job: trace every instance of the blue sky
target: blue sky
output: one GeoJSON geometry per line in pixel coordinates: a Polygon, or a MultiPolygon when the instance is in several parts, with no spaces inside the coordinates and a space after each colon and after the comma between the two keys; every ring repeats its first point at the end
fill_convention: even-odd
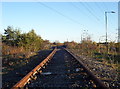
{"type": "Polygon", "coordinates": [[[117,36],[118,22],[118,3],[116,2],[3,2],[2,5],[2,29],[4,30],[0,31],[2,33],[3,33],[5,28],[7,28],[7,26],[12,26],[15,28],[20,28],[22,32],[27,32],[31,30],[32,29],[34,29],[36,33],[42,37],[44,39],[50,40],[52,42],[58,40],[61,42],[63,42],[67,40],[68,38],[68,41],[73,41],[80,42],[81,40],[81,34],[85,33],[84,32],[84,30],[88,30],[88,35],[89,33],[92,39],[92,40],[98,42],[100,38],[101,42],[102,41],[106,38],[100,36],[105,36],[105,21],[104,12],[107,11],[114,11],[117,13],[113,14],[109,13],[108,16],[108,38],[113,41],[114,39],[115,41],[117,36]]]}

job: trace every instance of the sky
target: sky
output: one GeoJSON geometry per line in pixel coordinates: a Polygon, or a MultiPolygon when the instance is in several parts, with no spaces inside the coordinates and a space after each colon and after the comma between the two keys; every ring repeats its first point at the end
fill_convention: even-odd
{"type": "Polygon", "coordinates": [[[57,41],[61,42],[68,41],[74,41],[79,42],[81,41],[81,37],[85,38],[85,33],[88,33],[91,37],[92,40],[97,42],[101,41],[105,41],[105,11],[114,11],[117,13],[109,13],[107,14],[108,20],[108,40],[111,41],[116,41],[117,39],[118,19],[118,2],[2,2],[2,29],[0,32],[1,33],[3,34],[5,28],[6,30],[7,26],[12,26],[15,28],[21,28],[19,29],[23,32],[21,33],[28,32],[32,29],[34,29],[37,34],[41,36],[44,40],[49,40],[52,42],[57,41]]]}

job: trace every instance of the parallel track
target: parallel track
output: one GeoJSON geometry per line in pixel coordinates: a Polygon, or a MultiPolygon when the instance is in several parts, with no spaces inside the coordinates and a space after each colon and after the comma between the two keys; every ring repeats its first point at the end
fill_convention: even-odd
{"type": "Polygon", "coordinates": [[[30,87],[37,87],[46,88],[51,87],[51,88],[55,87],[56,88],[65,87],[69,88],[80,87],[91,87],[89,88],[100,87],[102,89],[107,89],[107,88],[101,80],[100,80],[90,71],[88,69],[75,55],[68,50],[66,49],[61,49],[57,50],[56,47],[46,59],[45,59],[37,66],[22,79],[16,84],[11,88],[14,89],[17,87],[17,88],[30,87]]]}

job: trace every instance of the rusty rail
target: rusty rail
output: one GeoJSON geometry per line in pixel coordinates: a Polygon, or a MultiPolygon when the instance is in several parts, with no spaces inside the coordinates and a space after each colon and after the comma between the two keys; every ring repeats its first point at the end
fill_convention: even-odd
{"type": "Polygon", "coordinates": [[[36,73],[41,72],[40,70],[50,59],[51,61],[51,59],[54,55],[55,54],[57,49],[56,48],[49,54],[50,55],[46,58],[38,65],[24,77],[10,89],[22,88],[34,77],[36,73]]]}
{"type": "Polygon", "coordinates": [[[90,71],[89,70],[87,67],[88,66],[85,66],[83,62],[76,57],[73,53],[66,49],[65,49],[69,54],[79,61],[79,62],[86,71],[94,81],[97,85],[100,85],[98,86],[102,89],[110,89],[106,86],[105,85],[101,80],[100,80],[90,71]]]}

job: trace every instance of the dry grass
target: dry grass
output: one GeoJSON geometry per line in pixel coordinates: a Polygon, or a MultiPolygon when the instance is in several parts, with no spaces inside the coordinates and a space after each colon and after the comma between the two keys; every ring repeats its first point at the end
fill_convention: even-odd
{"type": "Polygon", "coordinates": [[[13,46],[15,47],[11,46],[9,46],[3,43],[2,46],[2,55],[8,55],[19,54],[25,52],[24,48],[22,47],[13,46]]]}

